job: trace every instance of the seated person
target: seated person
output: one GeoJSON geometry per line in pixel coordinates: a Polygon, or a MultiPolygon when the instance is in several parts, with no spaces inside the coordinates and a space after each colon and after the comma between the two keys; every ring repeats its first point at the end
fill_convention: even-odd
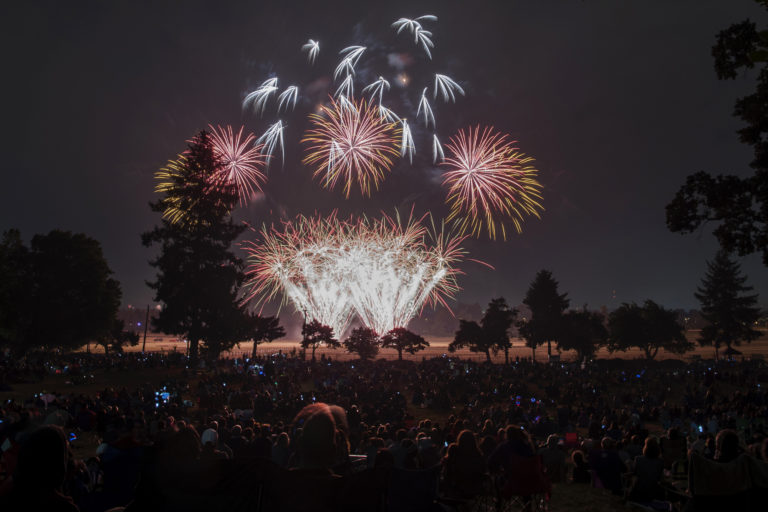
{"type": "Polygon", "coordinates": [[[551,482],[556,483],[565,481],[565,475],[566,453],[562,450],[558,444],[559,440],[557,435],[553,434],[548,437],[546,446],[539,450],[546,472],[549,477],[551,482]]]}
{"type": "Polygon", "coordinates": [[[470,499],[482,493],[486,467],[485,461],[474,434],[469,430],[463,430],[459,435],[456,443],[451,445],[444,460],[445,480],[449,494],[462,499],[470,499]]]}
{"type": "Polygon", "coordinates": [[[604,437],[601,442],[601,449],[592,451],[589,456],[589,463],[592,469],[600,480],[605,488],[618,495],[622,494],[623,490],[622,487],[621,476],[626,470],[624,463],[622,462],[616,449],[616,443],[612,438],[604,437]]]}
{"type": "Polygon", "coordinates": [[[634,482],[628,496],[628,500],[642,503],[646,503],[655,500],[660,500],[664,499],[664,492],[661,486],[664,470],[664,463],[660,456],[661,452],[657,439],[653,437],[647,437],[645,442],[642,455],[635,458],[633,474],[634,478],[634,482]]]}
{"type": "Polygon", "coordinates": [[[585,454],[580,450],[575,450],[572,454],[571,459],[574,466],[572,477],[572,483],[591,484],[591,479],[590,468],[585,458],[585,454]]]}
{"type": "Polygon", "coordinates": [[[488,467],[491,472],[497,472],[502,469],[509,473],[512,469],[510,465],[514,456],[523,457],[531,457],[535,455],[533,444],[528,433],[519,426],[510,425],[505,428],[506,441],[497,446],[489,458],[488,463],[488,467]]]}
{"type": "Polygon", "coordinates": [[[78,508],[69,496],[64,495],[61,491],[66,474],[68,461],[68,444],[61,427],[50,425],[39,428],[30,434],[21,446],[13,480],[13,486],[9,496],[0,501],[0,510],[11,512],[21,511],[78,512],[78,508]]]}

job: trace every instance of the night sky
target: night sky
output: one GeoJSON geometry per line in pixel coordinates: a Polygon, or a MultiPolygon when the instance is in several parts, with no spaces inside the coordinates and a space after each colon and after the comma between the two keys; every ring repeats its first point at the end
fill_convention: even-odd
{"type": "MultiPolygon", "coordinates": [[[[438,218],[448,214],[426,131],[416,132],[417,157],[412,166],[400,161],[379,191],[366,200],[321,189],[301,160],[300,136],[306,126],[305,115],[324,94],[341,48],[357,43],[371,47],[371,55],[393,53],[412,57],[409,87],[392,89],[393,102],[416,102],[435,71],[453,76],[468,92],[454,104],[436,106],[437,131],[444,142],[462,126],[492,125],[516,139],[521,150],[537,159],[546,210],[540,219],[528,219],[521,234],[502,241],[473,240],[466,244],[471,256],[493,265],[496,270],[465,262],[459,301],[484,303],[499,294],[518,305],[538,269],[550,269],[574,305],[617,307],[621,302],[652,299],[668,307],[697,307],[693,293],[717,247],[709,229],[686,237],[666,230],[664,208],[688,175],[698,171],[750,175],[751,149],[736,140],[740,122],[731,116],[734,101],[754,88],[754,73],[727,82],[717,81],[710,52],[717,32],[748,17],[767,27],[766,12],[751,0],[629,1],[501,1],[366,2],[126,2],[4,2],[1,8],[3,57],[3,143],[0,230],[18,227],[25,239],[56,228],[85,233],[101,242],[108,262],[123,286],[124,303],[141,307],[153,298],[144,282],[154,276],[147,262],[153,253],[140,244],[140,234],[160,221],[147,205],[155,198],[153,172],[184,149],[186,140],[209,124],[242,125],[259,136],[275,118],[274,102],[263,118],[241,109],[242,97],[274,73],[281,79],[280,86],[312,84],[315,96],[303,97],[295,114],[281,117],[287,123],[285,164],[273,163],[265,197],[235,212],[235,218],[255,225],[302,213],[339,211],[343,214],[430,210],[438,218]],[[399,17],[414,17],[428,13],[438,15],[439,22],[424,25],[434,33],[433,62],[428,61],[407,35],[397,36],[389,25],[399,17]],[[299,48],[310,38],[320,40],[321,52],[316,66],[309,66],[299,48]]],[[[768,271],[755,255],[740,260],[764,307],[768,304],[768,271]]],[[[381,58],[363,59],[356,91],[381,73],[391,80],[398,71],[381,58]]]]}

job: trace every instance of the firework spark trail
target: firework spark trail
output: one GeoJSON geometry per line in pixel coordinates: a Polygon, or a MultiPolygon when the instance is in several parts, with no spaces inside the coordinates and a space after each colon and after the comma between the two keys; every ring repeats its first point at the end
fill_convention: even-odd
{"type": "Polygon", "coordinates": [[[410,128],[406,119],[402,119],[401,122],[402,129],[401,152],[401,157],[404,157],[407,153],[409,160],[411,164],[413,160],[413,155],[415,151],[415,147],[410,128]]]}
{"type": "Polygon", "coordinates": [[[455,96],[454,92],[457,92],[464,96],[466,92],[461,88],[459,84],[446,75],[439,74],[435,74],[434,90],[433,97],[435,100],[439,91],[446,103],[450,97],[451,102],[455,102],[455,96]]]}
{"type": "Polygon", "coordinates": [[[345,57],[349,59],[353,67],[356,66],[360,58],[365,51],[367,47],[360,46],[354,45],[356,46],[350,46],[343,49],[338,53],[341,55],[345,55],[345,57]]]}
{"type": "Polygon", "coordinates": [[[339,76],[344,72],[347,76],[354,75],[354,65],[352,61],[349,57],[344,57],[340,62],[335,69],[334,74],[334,80],[337,80],[339,76]]]}
{"type": "Polygon", "coordinates": [[[427,92],[429,88],[425,87],[422,94],[418,107],[417,112],[417,118],[423,111],[424,115],[425,127],[429,129],[430,121],[434,127],[436,125],[435,118],[431,107],[429,103],[427,97],[427,92]]]}
{"type": "Polygon", "coordinates": [[[347,75],[340,85],[337,89],[334,96],[338,98],[338,97],[343,96],[349,98],[354,96],[354,86],[353,75],[347,75]]]}
{"type": "Polygon", "coordinates": [[[432,59],[430,48],[434,48],[434,44],[431,39],[432,33],[429,31],[419,29],[416,32],[416,38],[418,42],[422,47],[430,60],[432,59]]]}
{"type": "Polygon", "coordinates": [[[277,76],[264,81],[261,86],[246,96],[243,102],[243,108],[247,107],[248,103],[252,103],[254,111],[257,115],[262,115],[269,97],[275,93],[278,89],[277,85],[278,81],[277,76]]]}
{"type": "Polygon", "coordinates": [[[338,99],[338,103],[341,109],[346,110],[352,112],[357,112],[357,106],[344,95],[340,95],[337,99],[338,99]]]}
{"type": "Polygon", "coordinates": [[[320,114],[310,114],[312,127],[307,131],[302,141],[307,147],[303,163],[315,167],[314,177],[322,176],[323,187],[331,189],[339,182],[343,183],[343,191],[348,198],[353,185],[357,182],[363,195],[370,195],[372,187],[378,188],[379,183],[391,168],[398,153],[396,138],[399,133],[394,124],[383,121],[379,116],[377,108],[363,100],[349,108],[331,98],[331,106],[321,106],[320,114]]]}
{"type": "Polygon", "coordinates": [[[401,121],[400,117],[392,110],[382,105],[379,105],[378,110],[380,119],[385,120],[390,123],[396,123],[401,121]]]}
{"type": "Polygon", "coordinates": [[[433,164],[438,162],[438,158],[441,162],[445,160],[444,152],[441,144],[436,134],[433,134],[433,164]]]}
{"type": "Polygon", "coordinates": [[[444,164],[449,170],[443,175],[443,184],[448,186],[447,202],[451,209],[447,221],[453,221],[461,232],[471,232],[473,236],[479,236],[485,226],[490,238],[495,238],[498,230],[506,240],[505,221],[511,221],[518,233],[522,231],[521,222],[525,214],[539,217],[539,210],[543,209],[541,202],[540,183],[536,180],[537,170],[528,164],[534,160],[522,154],[513,146],[514,142],[508,141],[507,135],[500,134],[487,127],[481,133],[478,125],[473,132],[471,128],[465,133],[462,129],[446,146],[453,155],[445,159],[444,164]]]}
{"type": "Polygon", "coordinates": [[[288,111],[288,107],[295,109],[298,97],[298,87],[293,85],[286,88],[278,97],[278,114],[285,104],[286,109],[286,113],[288,111]]]}
{"type": "Polygon", "coordinates": [[[261,153],[262,145],[258,143],[254,144],[255,137],[249,133],[243,138],[243,126],[236,135],[231,126],[227,126],[226,130],[219,126],[215,128],[209,124],[211,132],[211,145],[215,155],[221,164],[221,169],[215,173],[212,179],[214,186],[224,185],[234,188],[239,196],[241,205],[245,205],[256,196],[256,192],[262,192],[262,186],[266,181],[266,177],[261,170],[267,161],[261,153]]]}
{"type": "Polygon", "coordinates": [[[311,39],[309,39],[307,43],[302,46],[301,50],[308,52],[308,60],[311,65],[313,65],[315,61],[320,49],[319,42],[311,39]]]}
{"type": "Polygon", "coordinates": [[[283,132],[285,127],[280,119],[277,122],[270,126],[264,134],[257,139],[256,144],[263,144],[262,151],[263,154],[268,155],[267,162],[268,167],[274,154],[275,149],[278,145],[281,151],[282,161],[285,161],[284,147],[283,132]]]}
{"type": "Polygon", "coordinates": [[[282,293],[284,301],[290,302],[309,319],[315,319],[333,327],[336,334],[341,337],[355,311],[364,324],[382,335],[395,327],[404,327],[427,304],[445,304],[445,298],[454,296],[458,288],[456,278],[461,272],[455,267],[466,255],[460,244],[465,238],[440,233],[431,237],[432,243],[427,243],[428,233],[420,220],[409,219],[406,224],[386,216],[379,220],[339,221],[333,215],[327,218],[312,218],[300,217],[294,222],[287,222],[281,231],[262,229],[262,243],[245,243],[249,263],[246,271],[250,293],[245,299],[262,303],[282,293]]]}
{"type": "Polygon", "coordinates": [[[438,18],[433,15],[424,15],[413,19],[405,18],[401,18],[392,23],[392,27],[397,29],[397,34],[401,33],[404,29],[408,29],[415,37],[415,42],[419,42],[415,35],[418,31],[423,29],[420,21],[428,21],[437,22],[438,18]]]}
{"type": "Polygon", "coordinates": [[[370,90],[371,94],[370,98],[371,100],[378,95],[378,103],[381,107],[383,93],[385,89],[388,90],[390,89],[390,83],[380,75],[379,78],[374,82],[363,88],[362,92],[365,93],[370,90]]]}
{"type": "Polygon", "coordinates": [[[419,21],[437,21],[437,17],[433,15],[424,15],[414,19],[401,18],[392,23],[392,27],[397,29],[398,34],[407,28],[414,36],[414,43],[418,45],[420,44],[430,60],[432,57],[430,48],[434,48],[434,44],[431,39],[433,34],[429,31],[425,30],[419,21]]]}

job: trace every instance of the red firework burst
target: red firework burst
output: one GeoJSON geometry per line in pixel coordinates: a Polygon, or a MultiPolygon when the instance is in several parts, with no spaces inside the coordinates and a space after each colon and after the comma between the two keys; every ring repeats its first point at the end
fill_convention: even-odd
{"type": "Polygon", "coordinates": [[[235,134],[231,126],[227,126],[225,130],[219,126],[215,129],[210,125],[211,133],[211,144],[215,155],[221,162],[222,168],[214,177],[214,182],[218,185],[233,187],[236,191],[242,205],[253,199],[257,193],[262,191],[262,186],[266,181],[266,176],[262,171],[267,159],[261,152],[263,145],[255,143],[255,136],[249,133],[243,138],[243,127],[235,134]]]}
{"type": "Polygon", "coordinates": [[[391,168],[395,158],[399,156],[399,147],[397,141],[400,130],[395,125],[380,117],[377,108],[362,100],[358,103],[352,102],[341,103],[331,99],[331,105],[320,107],[320,114],[310,114],[312,126],[301,141],[307,145],[307,154],[302,163],[315,167],[314,177],[322,175],[323,186],[332,190],[338,182],[342,182],[345,196],[349,197],[353,184],[357,182],[363,195],[370,196],[372,186],[378,188],[379,183],[391,168]]]}
{"type": "Polygon", "coordinates": [[[506,240],[506,221],[510,221],[520,233],[521,222],[525,213],[539,217],[539,210],[543,209],[540,194],[541,184],[536,180],[537,170],[528,164],[534,160],[518,151],[506,135],[495,132],[492,127],[478,127],[465,131],[461,130],[446,145],[451,154],[443,163],[449,170],[443,174],[443,184],[448,186],[447,204],[452,208],[447,220],[454,222],[462,232],[471,232],[473,236],[479,236],[484,227],[491,238],[495,238],[498,230],[506,240]]]}

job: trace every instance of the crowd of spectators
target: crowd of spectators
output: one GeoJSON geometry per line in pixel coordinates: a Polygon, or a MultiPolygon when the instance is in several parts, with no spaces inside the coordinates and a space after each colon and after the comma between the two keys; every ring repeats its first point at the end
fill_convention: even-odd
{"type": "Polygon", "coordinates": [[[682,504],[691,490],[679,485],[691,472],[690,457],[726,464],[748,456],[750,460],[767,461],[768,367],[761,361],[596,361],[586,365],[516,360],[507,365],[474,362],[445,357],[415,362],[306,360],[281,354],[254,360],[222,359],[202,370],[188,370],[183,355],[137,354],[51,356],[47,354],[0,362],[0,391],[9,391],[19,382],[40,382],[49,374],[65,373],[73,389],[43,390],[24,400],[5,401],[0,407],[2,466],[0,470],[0,505],[3,510],[77,510],[99,512],[118,506],[133,510],[156,509],[342,510],[455,510],[469,507],[477,498],[540,494],[547,499],[552,485],[591,485],[650,506],[662,500],[682,504]],[[167,377],[161,385],[144,383],[81,394],[76,385],[105,372],[128,372],[153,368],[167,377]],[[98,439],[88,455],[74,458],[71,449],[84,439],[98,439]]]}

